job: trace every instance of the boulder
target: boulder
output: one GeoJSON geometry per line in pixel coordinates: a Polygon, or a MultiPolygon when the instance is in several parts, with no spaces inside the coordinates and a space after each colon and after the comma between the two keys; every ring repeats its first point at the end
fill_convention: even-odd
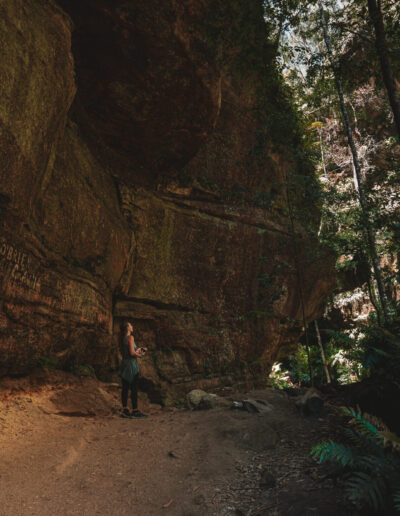
{"type": "Polygon", "coordinates": [[[199,389],[191,390],[187,395],[187,400],[188,404],[191,409],[203,410],[215,408],[220,407],[228,407],[232,404],[229,401],[215,394],[209,393],[199,389]]]}
{"type": "Polygon", "coordinates": [[[322,395],[318,390],[314,388],[310,388],[296,401],[296,405],[303,415],[310,416],[308,415],[319,416],[323,409],[324,401],[322,395]]]}
{"type": "Polygon", "coordinates": [[[242,409],[248,411],[246,412],[255,413],[266,413],[270,412],[274,408],[270,404],[265,401],[260,400],[246,399],[247,400],[242,400],[242,409]]]}

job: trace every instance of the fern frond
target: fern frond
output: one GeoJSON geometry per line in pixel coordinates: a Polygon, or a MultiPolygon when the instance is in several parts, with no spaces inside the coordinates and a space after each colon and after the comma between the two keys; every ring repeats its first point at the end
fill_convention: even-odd
{"type": "Polygon", "coordinates": [[[400,512],[400,491],[399,491],[395,493],[394,493],[393,497],[394,507],[396,511],[400,512]]]}
{"type": "Polygon", "coordinates": [[[377,512],[381,510],[386,511],[392,505],[400,512],[400,452],[400,438],[388,430],[386,426],[379,418],[366,414],[362,414],[360,409],[344,408],[344,413],[350,418],[349,422],[353,427],[345,429],[348,445],[338,444],[331,440],[314,447],[311,452],[312,456],[322,462],[328,462],[335,463],[343,469],[346,477],[345,484],[348,498],[360,508],[367,504],[377,512]]]}
{"type": "Polygon", "coordinates": [[[355,467],[359,470],[375,475],[379,475],[384,477],[388,479],[393,475],[395,475],[396,467],[390,460],[386,460],[386,457],[377,456],[369,455],[362,456],[356,457],[355,462],[355,467]]]}
{"type": "Polygon", "coordinates": [[[383,443],[383,438],[379,437],[380,438],[375,438],[361,434],[362,433],[355,432],[359,439],[358,443],[356,446],[358,453],[364,453],[377,456],[384,460],[385,454],[383,443]]]}
{"type": "Polygon", "coordinates": [[[383,440],[380,434],[380,432],[373,423],[370,422],[362,413],[351,408],[344,408],[343,410],[346,415],[350,416],[350,424],[352,424],[356,427],[358,432],[363,435],[372,437],[378,440],[383,440]]]}
{"type": "Polygon", "coordinates": [[[364,358],[362,362],[363,367],[367,370],[376,368],[379,363],[381,359],[381,357],[374,351],[376,350],[366,350],[364,358]]]}
{"type": "Polygon", "coordinates": [[[357,466],[365,472],[375,472],[380,470],[381,468],[381,460],[377,458],[374,456],[370,456],[366,455],[368,456],[362,456],[357,458],[357,466]]]}
{"type": "Polygon", "coordinates": [[[316,446],[311,450],[311,454],[314,458],[319,459],[319,463],[328,462],[333,462],[339,464],[343,467],[354,464],[354,456],[352,451],[346,447],[340,444],[338,444],[330,440],[330,441],[322,443],[316,446]]]}
{"type": "Polygon", "coordinates": [[[355,430],[347,428],[342,431],[346,437],[348,442],[347,446],[351,448],[355,456],[361,456],[364,454],[369,455],[378,456],[382,458],[384,455],[384,449],[381,440],[376,440],[375,438],[371,438],[364,435],[355,430]]]}
{"type": "Polygon", "coordinates": [[[377,512],[384,505],[387,492],[387,487],[384,478],[380,476],[366,473],[364,472],[355,472],[352,476],[346,483],[346,487],[348,498],[360,508],[365,503],[370,506],[377,512]]]}
{"type": "Polygon", "coordinates": [[[363,413],[362,416],[364,419],[370,423],[378,430],[379,430],[381,434],[383,431],[388,432],[389,430],[387,426],[385,424],[382,419],[377,416],[367,413],[363,413]]]}
{"type": "Polygon", "coordinates": [[[360,434],[357,433],[353,430],[349,428],[345,428],[344,430],[343,428],[343,433],[346,438],[352,445],[357,446],[359,445],[360,438],[360,434]]]}

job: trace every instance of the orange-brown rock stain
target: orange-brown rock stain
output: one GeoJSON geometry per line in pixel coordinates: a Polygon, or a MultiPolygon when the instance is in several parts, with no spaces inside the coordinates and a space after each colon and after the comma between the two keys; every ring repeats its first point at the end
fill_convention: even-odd
{"type": "MultiPolygon", "coordinates": [[[[300,330],[300,304],[291,237],[283,185],[289,161],[283,150],[276,150],[273,133],[266,138],[263,159],[251,157],[257,142],[260,121],[253,115],[257,97],[257,77],[250,69],[247,79],[233,79],[229,69],[230,58],[221,66],[221,48],[212,46],[204,33],[204,16],[211,2],[153,0],[139,3],[63,0],[40,4],[32,0],[1,4],[0,42],[5,53],[0,68],[0,375],[27,373],[50,356],[59,367],[68,368],[76,364],[92,364],[103,378],[113,377],[118,362],[117,339],[120,323],[129,318],[134,324],[137,343],[150,349],[141,366],[143,387],[155,399],[170,403],[195,386],[238,386],[242,381],[263,382],[266,370],[280,353],[296,343],[300,330]]],[[[298,228],[308,248],[300,258],[303,269],[306,318],[313,319],[330,287],[329,259],[315,251],[319,244],[305,232],[299,219],[298,228]]],[[[317,221],[318,211],[310,205],[309,212],[317,221]]]]}

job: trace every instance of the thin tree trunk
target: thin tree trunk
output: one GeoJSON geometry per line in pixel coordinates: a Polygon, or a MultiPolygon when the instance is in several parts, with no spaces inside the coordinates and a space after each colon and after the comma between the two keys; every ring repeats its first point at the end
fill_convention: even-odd
{"type": "Polygon", "coordinates": [[[380,311],[378,308],[378,304],[377,304],[375,292],[372,284],[370,278],[368,278],[367,282],[369,297],[371,302],[375,309],[377,315],[378,325],[378,326],[382,326],[381,321],[381,316],[380,311]]]}
{"type": "Polygon", "coordinates": [[[282,33],[283,31],[284,18],[283,14],[281,18],[280,18],[278,30],[275,40],[273,43],[273,48],[274,50],[273,55],[276,56],[278,55],[279,48],[281,40],[282,33]]]}
{"type": "Polygon", "coordinates": [[[324,349],[321,338],[318,324],[317,320],[314,320],[315,329],[318,343],[320,349],[323,366],[328,384],[332,383],[331,382],[331,379],[327,363],[324,349]]]}
{"type": "MultiPolygon", "coordinates": [[[[319,141],[320,145],[321,158],[323,170],[324,178],[328,178],[328,175],[325,162],[325,158],[323,146],[322,134],[322,130],[320,128],[318,131],[320,142],[319,141]]],[[[323,215],[321,215],[320,224],[318,232],[318,237],[320,236],[323,228],[323,224],[324,220],[323,219],[323,215]]]]}
{"type": "MultiPolygon", "coordinates": [[[[358,123],[354,106],[350,103],[351,106],[353,111],[354,121],[354,129],[356,134],[360,140],[360,145],[361,143],[361,134],[358,129],[358,123]]],[[[353,177],[353,181],[354,187],[357,193],[359,192],[359,188],[356,171],[354,166],[354,162],[352,163],[353,177]]]]}
{"type": "Polygon", "coordinates": [[[323,169],[324,177],[328,179],[328,175],[325,162],[325,156],[323,146],[322,131],[320,128],[318,131],[320,148],[322,165],[323,169]]]}
{"type": "Polygon", "coordinates": [[[396,92],[396,87],[393,75],[389,56],[389,52],[386,37],[382,12],[381,7],[381,0],[367,0],[369,15],[375,31],[375,44],[380,63],[381,71],[383,79],[387,92],[391,108],[394,116],[394,120],[399,138],[400,138],[400,105],[397,99],[396,92]]]}
{"type": "Polygon", "coordinates": [[[362,216],[362,221],[365,228],[369,252],[377,285],[385,323],[390,320],[390,316],[387,298],[385,293],[381,269],[376,248],[375,235],[373,231],[369,216],[368,204],[364,190],[364,186],[357,152],[352,132],[349,116],[345,104],[342,83],[339,68],[335,61],[330,40],[328,33],[328,28],[322,1],[318,0],[324,38],[331,67],[333,71],[342,114],[346,130],[349,146],[352,154],[353,162],[358,184],[358,197],[361,208],[362,216]]]}

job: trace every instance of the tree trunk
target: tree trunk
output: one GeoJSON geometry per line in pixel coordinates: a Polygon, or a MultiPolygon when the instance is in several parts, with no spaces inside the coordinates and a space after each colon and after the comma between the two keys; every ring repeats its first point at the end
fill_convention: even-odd
{"type": "Polygon", "coordinates": [[[381,0],[367,0],[369,15],[375,31],[375,44],[379,60],[383,79],[387,92],[391,108],[394,116],[394,120],[399,138],[400,138],[400,105],[397,99],[396,92],[396,87],[392,72],[387,43],[381,6],[381,0]]]}
{"type": "Polygon", "coordinates": [[[370,277],[369,277],[367,282],[369,297],[371,302],[375,309],[377,314],[378,326],[382,326],[381,321],[381,316],[380,312],[376,298],[376,296],[370,277]]]}
{"type": "Polygon", "coordinates": [[[330,64],[333,71],[336,86],[343,118],[346,130],[349,145],[352,155],[353,162],[358,184],[358,197],[362,214],[362,222],[364,226],[368,245],[368,249],[377,283],[380,301],[382,307],[384,322],[387,323],[390,319],[390,314],[387,300],[384,288],[383,278],[376,247],[375,237],[369,217],[369,213],[367,200],[364,189],[364,185],[356,148],[352,132],[349,116],[345,105],[343,89],[339,67],[335,61],[330,40],[328,33],[328,28],[322,1],[318,0],[324,39],[330,64]]]}
{"type": "Polygon", "coordinates": [[[324,349],[321,338],[318,324],[317,320],[314,320],[314,322],[316,333],[318,344],[320,349],[323,366],[328,384],[332,383],[331,382],[331,379],[327,363],[324,349]]]}

